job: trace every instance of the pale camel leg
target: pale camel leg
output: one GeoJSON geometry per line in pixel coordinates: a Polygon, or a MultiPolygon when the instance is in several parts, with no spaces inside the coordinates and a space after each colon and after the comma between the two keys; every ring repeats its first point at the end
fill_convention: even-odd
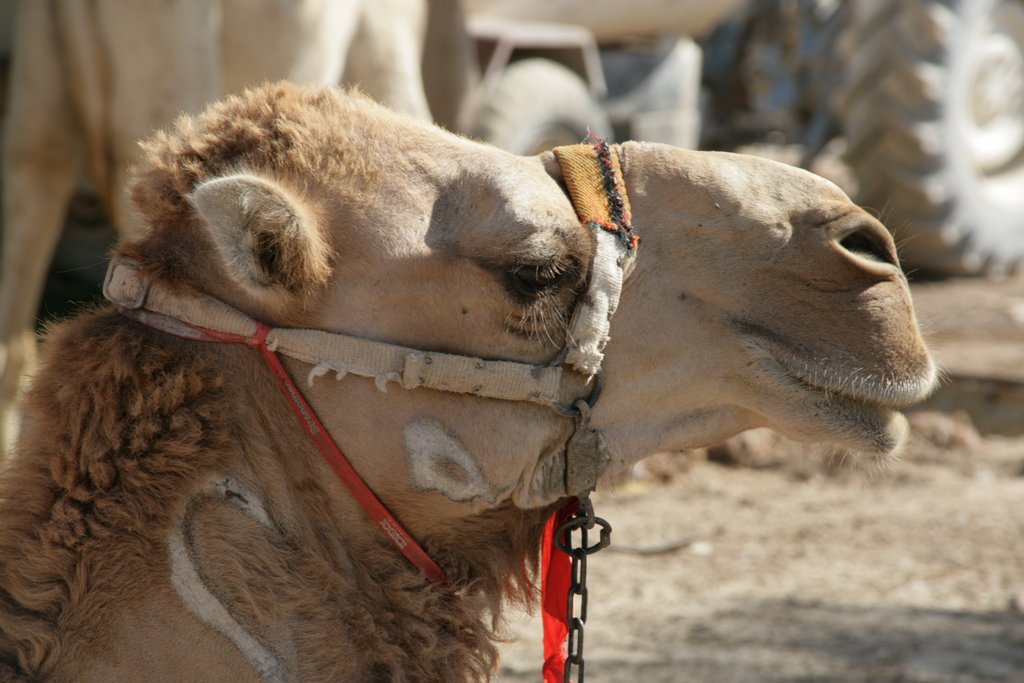
{"type": "Polygon", "coordinates": [[[15,26],[9,105],[5,127],[2,264],[0,271],[0,461],[4,458],[17,433],[16,402],[23,377],[31,368],[35,348],[34,317],[39,304],[45,278],[66,214],[66,210],[82,168],[82,149],[75,128],[57,57],[60,53],[53,44],[54,30],[49,12],[49,3],[26,2],[20,4],[15,26]]]}
{"type": "Polygon", "coordinates": [[[431,115],[424,88],[421,69],[427,21],[427,5],[425,0],[375,0],[363,3],[362,14],[346,64],[345,81],[357,84],[370,96],[386,106],[424,121],[431,121],[431,115]]]}

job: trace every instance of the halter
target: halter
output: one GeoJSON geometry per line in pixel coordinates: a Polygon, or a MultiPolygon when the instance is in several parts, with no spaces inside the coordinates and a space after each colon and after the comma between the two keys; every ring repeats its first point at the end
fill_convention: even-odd
{"type": "Polygon", "coordinates": [[[566,444],[565,496],[584,495],[593,489],[608,457],[602,436],[589,428],[590,409],[598,394],[597,380],[612,316],[618,303],[623,281],[633,268],[638,240],[632,233],[630,209],[617,153],[603,141],[554,149],[580,223],[595,231],[596,247],[588,290],[577,305],[570,323],[567,345],[556,364],[538,365],[421,350],[322,330],[273,328],[218,300],[202,294],[174,292],[151,281],[135,261],[115,259],[108,268],[103,295],[128,316],[148,326],[176,336],[197,341],[242,343],[261,351],[298,419],[327,461],[389,539],[432,581],[443,582],[444,574],[369,489],[327,433],[281,363],[278,353],[312,365],[308,381],[329,372],[372,378],[383,391],[391,382],[405,389],[424,388],[511,401],[525,401],[543,405],[575,420],[575,431],[566,444]],[[585,380],[566,381],[567,371],[585,380]],[[579,395],[580,385],[587,387],[587,395],[579,395]]]}

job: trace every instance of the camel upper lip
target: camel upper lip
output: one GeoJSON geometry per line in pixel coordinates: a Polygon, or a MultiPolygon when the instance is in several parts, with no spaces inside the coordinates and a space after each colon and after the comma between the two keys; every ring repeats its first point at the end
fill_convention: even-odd
{"type": "Polygon", "coordinates": [[[772,354],[774,361],[791,377],[807,387],[834,396],[877,407],[895,410],[902,409],[914,404],[927,397],[934,382],[934,368],[927,379],[901,379],[891,376],[854,372],[842,375],[832,372],[827,368],[809,365],[799,359],[781,357],[777,354],[772,354]]]}
{"type": "Polygon", "coordinates": [[[859,368],[833,368],[820,359],[809,359],[777,335],[759,324],[743,321],[736,324],[755,344],[758,355],[766,356],[774,368],[806,388],[834,397],[885,409],[898,410],[914,404],[926,398],[936,384],[937,370],[931,361],[926,372],[915,377],[903,378],[891,374],[859,368]]]}

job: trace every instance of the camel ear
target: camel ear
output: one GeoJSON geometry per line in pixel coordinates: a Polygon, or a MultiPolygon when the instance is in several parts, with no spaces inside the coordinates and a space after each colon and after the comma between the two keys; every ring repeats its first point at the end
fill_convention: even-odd
{"type": "Polygon", "coordinates": [[[255,293],[266,293],[270,290],[277,290],[300,296],[311,292],[326,283],[330,273],[328,247],[313,215],[299,200],[275,182],[249,174],[237,174],[202,182],[190,196],[190,200],[211,237],[228,272],[239,284],[255,293]]]}

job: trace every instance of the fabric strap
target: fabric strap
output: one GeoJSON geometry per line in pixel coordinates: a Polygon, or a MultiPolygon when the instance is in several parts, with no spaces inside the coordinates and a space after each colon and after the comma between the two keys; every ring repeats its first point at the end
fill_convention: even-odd
{"type": "MultiPolygon", "coordinates": [[[[308,329],[270,328],[267,345],[279,353],[312,365],[314,374],[334,372],[342,376],[348,373],[374,379],[382,390],[390,383],[396,383],[405,389],[424,388],[477,395],[489,398],[527,401],[554,408],[570,406],[578,398],[582,381],[564,382],[564,368],[556,365],[536,365],[420,350],[337,333],[308,329]]],[[[185,294],[152,286],[135,262],[121,258],[111,263],[103,291],[107,299],[127,310],[145,309],[180,321],[188,326],[197,325],[245,337],[254,334],[257,322],[231,306],[198,292],[185,294]]],[[[182,328],[180,336],[188,336],[188,330],[182,328]]]]}
{"type": "MultiPolygon", "coordinates": [[[[557,148],[553,151],[559,163],[574,207],[580,222],[596,231],[596,247],[587,296],[582,297],[570,323],[570,346],[565,362],[587,374],[597,374],[603,360],[603,352],[609,336],[610,320],[617,307],[623,283],[633,269],[639,239],[633,234],[631,210],[617,153],[603,140],[595,139],[589,143],[557,148]]],[[[571,557],[557,548],[555,534],[562,523],[577,512],[580,502],[574,497],[552,515],[546,523],[543,537],[541,579],[542,583],[543,666],[542,673],[544,683],[563,683],[567,658],[567,613],[571,579],[571,557]]],[[[604,451],[603,446],[592,449],[595,453],[604,451]]],[[[592,432],[595,439],[600,439],[600,433],[592,432]]],[[[596,471],[591,486],[596,483],[596,471]]]]}
{"type": "Polygon", "coordinates": [[[581,298],[569,326],[569,348],[566,359],[567,364],[588,375],[598,374],[601,366],[605,346],[609,338],[610,320],[617,307],[624,281],[632,271],[639,239],[633,234],[631,209],[625,188],[621,166],[616,150],[601,139],[590,143],[554,148],[554,153],[559,163],[574,207],[581,223],[595,230],[596,248],[587,295],[581,298]]]}

